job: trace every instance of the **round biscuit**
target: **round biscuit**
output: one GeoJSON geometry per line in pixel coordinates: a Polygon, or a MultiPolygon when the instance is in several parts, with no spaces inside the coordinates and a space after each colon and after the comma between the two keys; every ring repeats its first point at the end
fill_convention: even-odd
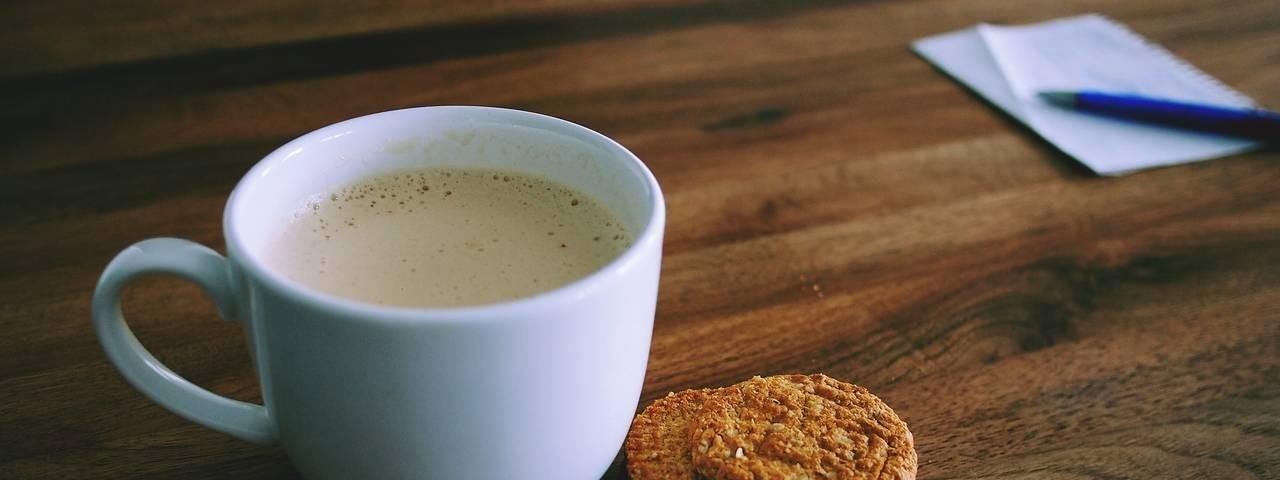
{"type": "Polygon", "coordinates": [[[758,377],[728,388],[706,401],[689,429],[692,462],[699,473],[713,480],[803,479],[914,480],[917,469],[917,459],[912,436],[906,425],[891,408],[864,388],[818,374],[758,377]]]}

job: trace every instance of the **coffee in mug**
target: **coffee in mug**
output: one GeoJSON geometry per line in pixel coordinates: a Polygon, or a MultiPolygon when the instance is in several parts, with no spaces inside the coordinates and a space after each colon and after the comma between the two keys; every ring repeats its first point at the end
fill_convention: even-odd
{"type": "Polygon", "coordinates": [[[450,167],[396,171],[364,179],[307,202],[269,248],[268,263],[294,281],[320,291],[365,302],[410,307],[450,307],[484,304],[516,299],[558,288],[597,270],[618,256],[632,241],[626,226],[588,193],[541,176],[508,170],[450,167]]]}

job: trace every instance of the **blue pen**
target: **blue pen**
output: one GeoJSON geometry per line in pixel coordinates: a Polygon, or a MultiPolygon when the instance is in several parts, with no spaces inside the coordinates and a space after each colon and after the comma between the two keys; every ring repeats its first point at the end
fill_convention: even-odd
{"type": "Polygon", "coordinates": [[[1205,132],[1270,141],[1280,140],[1280,113],[1258,109],[1246,109],[1189,103],[1127,94],[1118,94],[1084,90],[1076,92],[1050,91],[1040,92],[1039,96],[1049,103],[1084,112],[1205,132]]]}

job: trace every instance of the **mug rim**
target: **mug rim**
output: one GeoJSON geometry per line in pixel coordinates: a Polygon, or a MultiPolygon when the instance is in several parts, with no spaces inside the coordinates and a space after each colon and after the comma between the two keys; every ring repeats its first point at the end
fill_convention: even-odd
{"type": "Polygon", "coordinates": [[[231,193],[224,208],[223,227],[230,263],[248,272],[250,276],[292,301],[316,305],[345,317],[367,321],[379,321],[423,323],[469,323],[515,319],[531,309],[544,309],[570,305],[600,289],[609,278],[624,274],[642,262],[646,251],[656,247],[660,253],[665,221],[665,200],[655,177],[647,166],[630,150],[608,137],[579,124],[544,114],[500,107],[451,105],[447,106],[424,106],[390,110],[359,116],[321,127],[298,137],[270,152],[246,172],[231,193]],[[643,177],[650,210],[643,227],[630,246],[604,266],[557,288],[505,301],[452,307],[416,307],[375,304],[316,290],[291,279],[260,262],[259,258],[249,254],[236,224],[237,207],[248,187],[294,151],[330,137],[334,132],[375,117],[401,112],[422,110],[467,112],[483,115],[509,115],[530,120],[532,125],[522,125],[537,128],[537,124],[556,125],[569,129],[571,137],[590,138],[601,142],[624,162],[631,164],[643,177]]]}

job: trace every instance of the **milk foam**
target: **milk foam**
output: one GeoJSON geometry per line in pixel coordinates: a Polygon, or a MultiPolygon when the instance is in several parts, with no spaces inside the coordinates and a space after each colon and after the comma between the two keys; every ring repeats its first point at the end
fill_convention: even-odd
{"type": "Polygon", "coordinates": [[[555,289],[598,270],[621,253],[633,239],[617,218],[588,195],[546,178],[511,171],[450,167],[396,172],[365,179],[310,203],[297,214],[270,246],[268,263],[295,281],[322,292],[371,303],[415,307],[443,307],[484,304],[520,298],[555,289]]]}

